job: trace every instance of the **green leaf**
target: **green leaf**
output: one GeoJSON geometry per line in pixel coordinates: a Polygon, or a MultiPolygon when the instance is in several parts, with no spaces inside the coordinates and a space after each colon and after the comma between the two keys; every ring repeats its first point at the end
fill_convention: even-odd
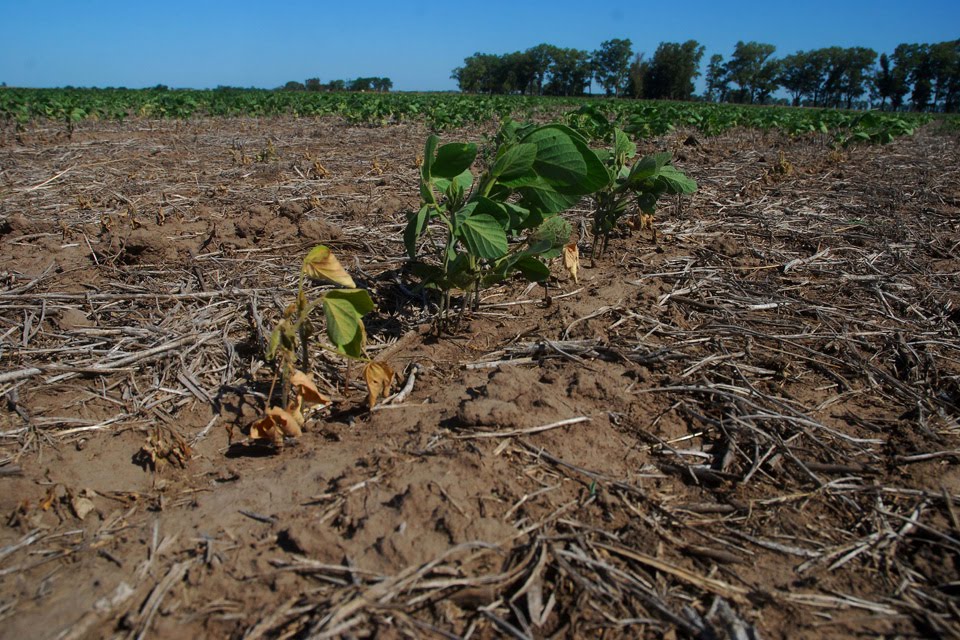
{"type": "Polygon", "coordinates": [[[547,280],[551,275],[549,267],[538,259],[528,255],[520,257],[513,265],[513,269],[519,271],[527,280],[535,282],[541,282],[547,280]]]}
{"type": "Polygon", "coordinates": [[[323,297],[324,302],[331,300],[336,300],[348,303],[354,310],[359,317],[372,311],[376,308],[368,291],[364,289],[336,289],[326,292],[323,297]]]}
{"type": "Polygon", "coordinates": [[[536,230],[532,232],[528,240],[528,249],[522,253],[530,255],[536,254],[551,257],[556,254],[568,241],[572,232],[570,224],[563,218],[557,215],[546,219],[536,230]]]}
{"type": "Polygon", "coordinates": [[[429,218],[429,208],[426,204],[417,212],[409,215],[408,222],[404,232],[404,243],[408,256],[412,259],[416,258],[417,241],[426,229],[429,218]]]}
{"type": "Polygon", "coordinates": [[[439,137],[435,135],[430,135],[427,139],[424,150],[423,161],[421,168],[421,178],[424,183],[429,183],[431,176],[432,167],[434,160],[436,148],[439,142],[439,137]]]}
{"type": "Polygon", "coordinates": [[[643,157],[642,159],[635,163],[631,170],[628,180],[632,186],[647,179],[655,177],[666,164],[672,159],[672,155],[668,152],[664,152],[643,157]]]}
{"type": "Polygon", "coordinates": [[[463,240],[471,254],[482,259],[492,260],[500,257],[507,253],[508,243],[505,230],[494,217],[488,214],[474,214],[463,218],[458,225],[458,234],[463,240]]]}
{"type": "Polygon", "coordinates": [[[326,296],[323,301],[323,307],[326,320],[326,328],[327,334],[332,344],[339,348],[350,343],[355,339],[358,332],[361,319],[351,301],[326,296]]]}
{"type": "Polygon", "coordinates": [[[562,212],[579,202],[581,196],[558,193],[554,187],[544,180],[540,179],[534,183],[523,187],[517,190],[521,197],[520,205],[532,212],[536,211],[543,214],[553,214],[562,212]]]}
{"type": "Polygon", "coordinates": [[[476,205],[472,209],[471,215],[480,214],[484,214],[489,215],[495,219],[501,227],[507,230],[511,228],[511,215],[505,203],[498,202],[492,199],[483,197],[478,197],[472,202],[476,205]]]}
{"type": "Polygon", "coordinates": [[[430,176],[452,179],[461,174],[473,164],[477,154],[477,146],[472,143],[449,143],[440,147],[430,170],[430,176]]]}
{"type": "Polygon", "coordinates": [[[537,152],[533,163],[533,167],[537,174],[552,183],[564,185],[575,185],[587,175],[587,169],[586,162],[570,135],[555,125],[547,125],[533,131],[524,138],[524,143],[536,144],[537,152]]]}
{"type": "Polygon", "coordinates": [[[357,359],[362,359],[364,355],[363,350],[366,334],[362,321],[358,321],[358,327],[352,340],[348,343],[336,345],[339,352],[346,356],[357,359]]]}
{"type": "Polygon", "coordinates": [[[617,127],[614,131],[614,155],[621,161],[632,158],[637,154],[637,147],[627,134],[617,127]]]}
{"type": "Polygon", "coordinates": [[[535,172],[558,190],[571,195],[577,194],[586,195],[604,187],[608,181],[608,173],[602,162],[590,148],[580,135],[568,127],[562,125],[552,124],[536,129],[523,138],[523,142],[537,144],[537,154],[534,164],[535,172]]]}
{"type": "Polygon", "coordinates": [[[463,193],[469,191],[473,184],[474,177],[469,168],[458,175],[451,179],[445,178],[434,178],[433,183],[440,191],[447,192],[452,183],[457,185],[463,193]]]}
{"type": "Polygon", "coordinates": [[[356,358],[362,357],[363,346],[365,341],[365,332],[362,320],[363,315],[373,310],[374,305],[367,291],[362,289],[341,289],[331,291],[324,295],[322,301],[326,322],[327,336],[339,352],[345,355],[356,358]]]}
{"type": "Polygon", "coordinates": [[[667,191],[674,194],[693,194],[697,189],[697,183],[688,177],[683,173],[671,165],[667,165],[661,168],[658,179],[666,183],[667,191]]]}
{"type": "Polygon", "coordinates": [[[517,204],[507,202],[502,204],[509,215],[509,221],[508,230],[512,231],[516,231],[524,229],[527,221],[531,214],[529,210],[517,204]]]}
{"type": "Polygon", "coordinates": [[[510,181],[531,174],[533,170],[533,166],[538,150],[537,144],[523,143],[510,147],[496,159],[490,172],[492,177],[504,181],[510,181]]]}

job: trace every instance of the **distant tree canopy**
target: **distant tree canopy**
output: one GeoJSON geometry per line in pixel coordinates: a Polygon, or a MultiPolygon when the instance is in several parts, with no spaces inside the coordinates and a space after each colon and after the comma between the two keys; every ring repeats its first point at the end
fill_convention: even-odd
{"type": "MultiPolygon", "coordinates": [[[[793,105],[856,108],[872,105],[882,109],[957,112],[960,108],[960,39],[934,44],[901,44],[892,52],[879,55],[872,49],[861,47],[831,47],[797,52],[778,59],[774,44],[739,41],[727,60],[720,54],[712,54],[706,67],[704,100],[761,104],[773,102],[778,91],[785,91],[793,105]]],[[[461,91],[473,93],[575,96],[586,94],[595,80],[608,96],[650,99],[692,100],[705,50],[695,39],[681,43],[661,42],[651,58],[633,51],[630,39],[605,40],[594,52],[545,44],[506,54],[475,53],[453,70],[451,77],[457,81],[461,91]]]]}
{"type": "Polygon", "coordinates": [[[699,68],[701,59],[704,53],[704,47],[694,40],[681,43],[662,42],[658,47],[650,61],[644,61],[641,53],[635,57],[628,74],[628,88],[627,95],[638,98],[653,99],[688,100],[692,98],[695,89],[694,80],[700,76],[699,68]]]}
{"type": "Polygon", "coordinates": [[[344,80],[340,79],[331,81],[326,84],[321,83],[320,78],[309,78],[303,83],[296,81],[289,81],[278,89],[286,91],[309,91],[313,92],[332,91],[353,91],[364,92],[368,91],[389,92],[393,86],[392,79],[385,77],[363,77],[350,80],[344,80]]]}

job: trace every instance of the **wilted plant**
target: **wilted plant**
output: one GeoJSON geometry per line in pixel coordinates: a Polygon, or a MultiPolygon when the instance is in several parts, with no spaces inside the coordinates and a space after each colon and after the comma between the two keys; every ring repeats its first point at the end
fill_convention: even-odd
{"type": "Polygon", "coordinates": [[[266,356],[278,366],[269,395],[272,399],[277,378],[281,383],[281,401],[279,406],[270,406],[263,417],[251,426],[250,435],[256,439],[268,439],[281,444],[283,436],[300,436],[304,422],[303,407],[313,404],[328,404],[331,399],[320,393],[307,372],[310,368],[310,343],[315,331],[311,315],[318,306],[324,310],[327,337],[333,348],[320,344],[324,348],[349,358],[366,361],[364,376],[368,383],[371,408],[392,382],[393,372],[386,363],[372,362],[365,355],[366,333],[362,317],[376,308],[368,292],[355,286],[354,281],[327,247],[320,245],[308,252],[301,266],[296,300],[288,306],[271,334],[266,356]],[[304,290],[306,279],[330,282],[343,288],[328,290],[315,300],[308,299],[304,290]]]}

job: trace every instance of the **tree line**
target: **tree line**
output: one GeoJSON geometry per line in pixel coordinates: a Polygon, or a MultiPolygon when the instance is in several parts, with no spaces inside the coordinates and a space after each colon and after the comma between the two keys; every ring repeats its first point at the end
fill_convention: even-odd
{"type": "Polygon", "coordinates": [[[326,91],[389,92],[393,86],[392,79],[385,77],[363,77],[350,80],[333,80],[325,84],[321,83],[320,78],[309,78],[302,83],[297,81],[289,81],[277,89],[287,91],[299,91],[322,92],[326,91]]]}
{"type": "Polygon", "coordinates": [[[461,91],[470,93],[578,96],[587,94],[595,81],[608,96],[650,99],[701,100],[757,104],[788,103],[798,106],[857,108],[874,106],[880,109],[955,112],[960,111],[960,40],[929,44],[900,44],[890,55],[862,47],[828,47],[777,57],[775,45],[758,42],[738,42],[727,60],[720,54],[711,55],[706,68],[706,92],[701,96],[694,95],[705,48],[695,40],[661,43],[650,58],[633,51],[630,39],[605,40],[594,52],[544,44],[504,55],[475,53],[451,72],[461,91]],[[790,98],[778,97],[781,90],[790,98]]]}

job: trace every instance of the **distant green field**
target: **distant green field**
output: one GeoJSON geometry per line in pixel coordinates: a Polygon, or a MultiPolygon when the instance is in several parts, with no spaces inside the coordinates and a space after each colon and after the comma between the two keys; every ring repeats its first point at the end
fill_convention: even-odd
{"type": "Polygon", "coordinates": [[[435,131],[511,117],[525,120],[541,114],[587,119],[600,117],[614,121],[636,138],[662,135],[680,126],[695,128],[708,137],[738,127],[779,131],[792,135],[815,133],[829,135],[842,144],[853,141],[888,142],[897,136],[912,134],[916,127],[931,120],[928,114],[842,111],[844,110],[749,106],[692,102],[659,102],[597,98],[566,98],[440,94],[317,93],[242,89],[193,90],[141,89],[32,89],[0,88],[0,120],[7,126],[23,127],[34,121],[61,121],[68,125],[88,119],[119,120],[130,118],[264,117],[286,115],[301,117],[340,116],[352,123],[380,126],[411,120],[423,120],[435,131]]]}

